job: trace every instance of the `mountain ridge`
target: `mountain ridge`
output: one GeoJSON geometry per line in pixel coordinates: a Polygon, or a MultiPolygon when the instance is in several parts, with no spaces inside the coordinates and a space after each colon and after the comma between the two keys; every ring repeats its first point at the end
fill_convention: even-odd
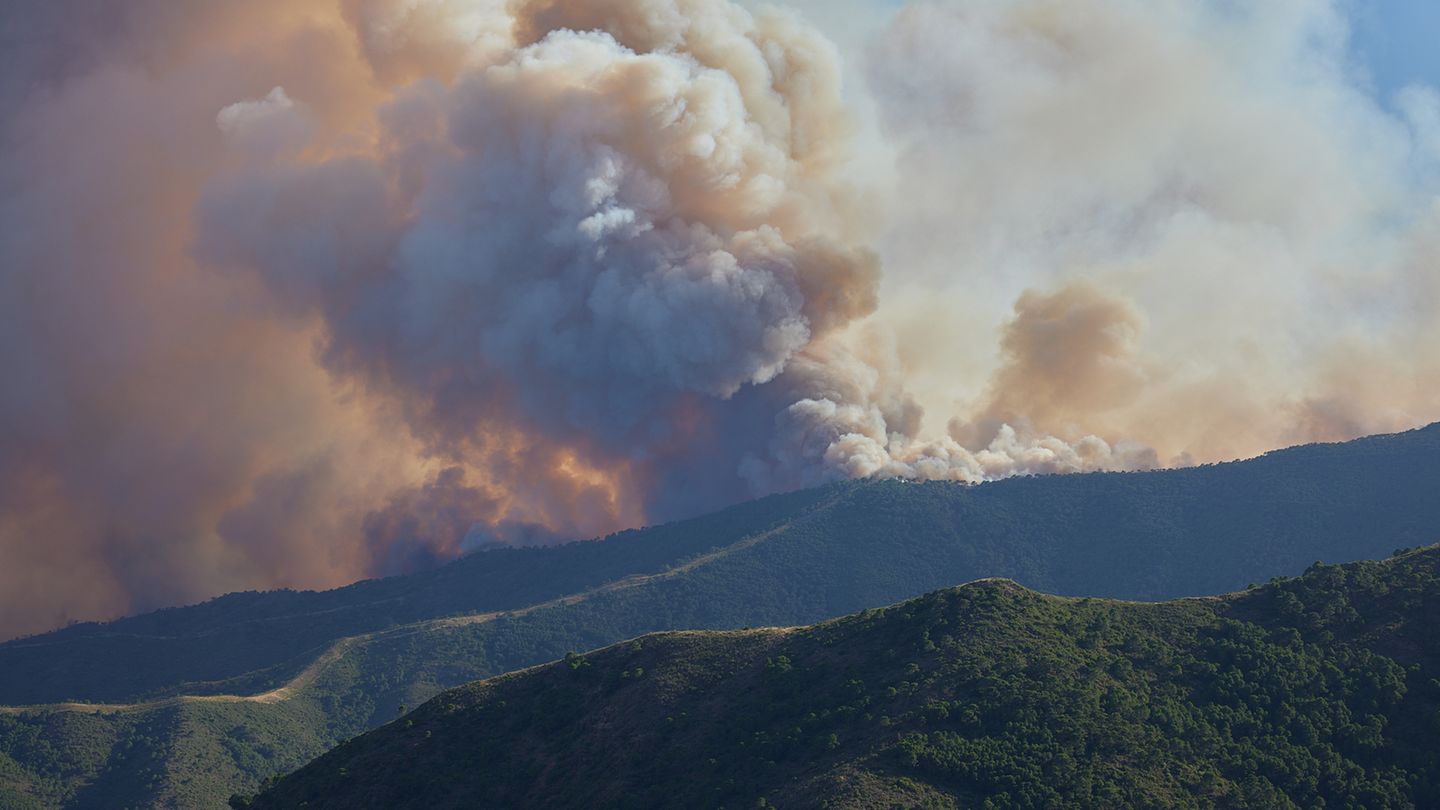
{"type": "Polygon", "coordinates": [[[1427,752],[1440,721],[1440,659],[1384,655],[1397,639],[1424,650],[1440,640],[1424,609],[1440,608],[1440,545],[1378,562],[1313,566],[1304,575],[1221,597],[1142,603],[1044,595],[1004,578],[986,578],[894,605],[798,629],[659,633],[447,691],[402,719],[344,744],[239,807],[571,806],[583,794],[587,806],[1005,807],[1072,806],[1292,807],[1328,803],[1415,807],[1440,799],[1440,765],[1427,752]]]}
{"type": "Polygon", "coordinates": [[[443,617],[340,639],[291,680],[269,691],[252,695],[232,695],[216,694],[171,696],[142,703],[116,704],[74,702],[0,707],[0,714],[33,714],[47,711],[64,710],[107,714],[163,708],[186,702],[245,702],[278,703],[314,681],[317,674],[351,647],[381,638],[418,632],[433,628],[464,626],[489,622],[504,615],[523,616],[535,611],[576,604],[594,596],[679,575],[720,557],[761,542],[791,524],[785,523],[718,550],[707,553],[660,573],[630,576],[600,585],[580,593],[559,597],[550,601],[511,610],[469,615],[443,617]]]}
{"type": "MultiPolygon", "coordinates": [[[[621,539],[654,529],[685,524],[708,517],[702,515],[656,526],[646,526],[623,530],[603,537],[573,540],[552,546],[515,548],[493,548],[476,551],[431,570],[374,579],[365,579],[329,590],[287,589],[230,592],[194,604],[168,607],[105,621],[78,622],[66,627],[19,637],[0,642],[0,647],[22,647],[41,643],[44,639],[87,632],[97,629],[171,616],[201,607],[229,601],[261,600],[267,597],[288,597],[296,599],[320,599],[408,580],[422,580],[490,554],[540,552],[568,549],[621,539]]],[[[1431,434],[1440,435],[1440,421],[1407,431],[1367,436],[1347,441],[1307,443],[1271,450],[1252,457],[1185,467],[1176,467],[1137,471],[1105,471],[1017,476],[1013,478],[970,484],[958,482],[931,482],[967,488],[998,486],[1022,480],[1166,474],[1194,470],[1224,468],[1278,456],[1319,451],[1339,447],[1355,448],[1408,436],[1431,434]]],[[[885,481],[906,481],[899,478],[883,478],[826,485],[810,489],[779,493],[718,510],[724,512],[754,503],[795,496],[830,488],[885,481]]],[[[278,620],[308,617],[331,611],[354,609],[358,605],[342,605],[320,611],[308,611],[256,618],[278,620]]],[[[140,638],[163,638],[182,637],[127,632],[116,636],[140,638]]]]}

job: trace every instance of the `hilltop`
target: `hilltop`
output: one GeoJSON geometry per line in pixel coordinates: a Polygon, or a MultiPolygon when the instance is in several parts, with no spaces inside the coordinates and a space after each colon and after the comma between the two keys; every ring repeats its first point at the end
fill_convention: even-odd
{"type": "Polygon", "coordinates": [[[1227,597],[1147,604],[1043,596],[1007,580],[987,580],[807,628],[658,634],[446,692],[404,718],[341,746],[263,793],[252,808],[307,807],[943,807],[1152,806],[1187,807],[1436,806],[1440,801],[1440,765],[1433,753],[1440,712],[1440,548],[1433,547],[1385,562],[1313,567],[1303,576],[1227,597]]]}

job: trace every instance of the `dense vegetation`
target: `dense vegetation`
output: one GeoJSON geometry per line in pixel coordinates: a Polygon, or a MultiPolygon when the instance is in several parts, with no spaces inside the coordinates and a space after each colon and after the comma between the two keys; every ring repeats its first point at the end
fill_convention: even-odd
{"type": "Polygon", "coordinates": [[[325,732],[325,719],[315,707],[302,704],[281,708],[259,704],[214,705],[197,703],[165,706],[145,711],[107,714],[55,710],[24,718],[0,718],[0,806],[0,810],[63,806],[101,810],[159,807],[209,807],[223,804],[223,796],[237,784],[253,784],[275,772],[298,767],[336,739],[325,732]]]}
{"type": "Polygon", "coordinates": [[[801,630],[660,634],[447,692],[402,719],[344,745],[265,791],[250,807],[275,807],[983,807],[1440,807],[1440,679],[1440,547],[1378,563],[1313,567],[1304,575],[1229,597],[1148,604],[1041,596],[1006,580],[988,580],[801,630]]]}
{"type": "Polygon", "coordinates": [[[0,645],[0,703],[23,704],[65,700],[150,702],[132,706],[43,707],[0,714],[0,808],[36,801],[48,806],[143,806],[220,806],[231,792],[248,790],[450,687],[656,631],[807,624],[985,576],[1006,576],[1032,588],[1069,595],[1151,599],[1230,591],[1275,575],[1297,573],[1316,558],[1332,562],[1384,556],[1394,548],[1432,541],[1440,534],[1440,426],[1345,444],[1298,448],[1246,462],[1170,472],[1033,478],[978,486],[884,482],[843,484],[764,499],[702,518],[557,548],[489,551],[421,575],[369,582],[326,593],[237,594],[199,605],[0,645]],[[293,687],[265,702],[223,698],[262,692],[289,683],[293,687]]]}

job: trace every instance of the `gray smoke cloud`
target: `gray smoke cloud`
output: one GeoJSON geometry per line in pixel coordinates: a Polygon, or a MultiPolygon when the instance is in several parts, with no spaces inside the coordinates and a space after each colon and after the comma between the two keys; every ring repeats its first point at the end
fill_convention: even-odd
{"type": "MultiPolygon", "coordinates": [[[[218,117],[238,157],[228,176],[213,180],[199,204],[199,253],[209,264],[253,272],[296,317],[319,315],[326,326],[325,366],[403,401],[408,426],[439,455],[494,475],[494,455],[535,444],[564,446],[573,462],[603,477],[619,466],[641,482],[636,498],[647,515],[678,515],[648,483],[696,461],[691,437],[744,388],[769,385],[809,346],[875,309],[878,266],[873,254],[845,237],[859,228],[853,194],[836,171],[847,130],[834,47],[796,19],[779,11],[754,15],[723,2],[627,3],[521,3],[499,13],[516,32],[513,46],[480,55],[448,85],[428,79],[403,87],[378,110],[379,132],[360,149],[338,149],[293,140],[290,133],[315,131],[283,88],[225,108],[218,117]]],[[[537,513],[554,512],[555,490],[575,475],[542,457],[523,476],[535,481],[537,513]]],[[[729,485],[698,499],[713,505],[747,495],[731,464],[729,485]]],[[[592,524],[617,510],[607,501],[585,506],[592,524]]]]}

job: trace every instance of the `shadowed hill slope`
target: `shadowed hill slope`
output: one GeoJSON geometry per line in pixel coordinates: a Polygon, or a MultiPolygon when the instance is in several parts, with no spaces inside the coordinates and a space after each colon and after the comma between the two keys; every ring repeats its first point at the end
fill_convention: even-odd
{"type": "Polygon", "coordinates": [[[245,593],[105,624],[88,624],[0,645],[0,705],[64,701],[130,701],[179,694],[258,692],[279,687],[338,639],[443,616],[513,610],[631,576],[653,574],[786,523],[783,542],[768,542],[764,570],[733,572],[766,578],[779,590],[806,589],[785,599],[808,606],[790,619],[815,619],[910,596],[956,581],[997,574],[1054,594],[1157,599],[1234,590],[1255,579],[1293,572],[1314,560],[1341,561],[1384,555],[1394,548],[1432,541],[1440,531],[1440,425],[1408,433],[1290,449],[1245,462],[1149,473],[1079,475],[1017,479],[976,486],[882,482],[843,484],[763,499],[701,518],[552,548],[481,552],[434,571],[362,583],[334,591],[245,593]]]}
{"type": "Polygon", "coordinates": [[[744,504],[716,514],[664,526],[623,532],[600,542],[576,542],[549,548],[498,549],[475,554],[432,571],[365,582],[326,592],[273,591],[230,594],[195,606],[169,609],[107,623],[86,623],[47,634],[0,644],[0,705],[63,701],[133,701],[177,695],[257,692],[275,688],[296,675],[326,647],[340,639],[439,617],[501,611],[529,606],[625,577],[661,571],[685,558],[753,534],[801,514],[828,495],[825,490],[809,490],[744,504]]]}
{"type": "Polygon", "coordinates": [[[1230,597],[1150,604],[1041,596],[1004,579],[982,581],[887,608],[799,630],[663,633],[447,692],[404,718],[342,746],[264,792],[252,807],[854,807],[1308,807],[1312,806],[1433,807],[1440,803],[1440,764],[1432,749],[1440,721],[1440,547],[1382,562],[1314,567],[1303,576],[1230,597]]]}

